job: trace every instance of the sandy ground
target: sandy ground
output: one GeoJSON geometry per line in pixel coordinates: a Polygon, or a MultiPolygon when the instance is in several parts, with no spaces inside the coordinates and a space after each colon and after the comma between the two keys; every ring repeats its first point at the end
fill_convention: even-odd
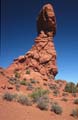
{"type": "MultiPolygon", "coordinates": [[[[71,96],[73,95],[68,94],[68,96],[64,97],[66,96],[62,96],[63,91],[65,84],[65,82],[61,82],[62,86],[61,85],[60,93],[57,97],[52,94],[49,95],[50,98],[53,99],[54,103],[56,101],[62,108],[63,109],[63,113],[60,115],[54,114],[56,113],[49,111],[51,110],[45,111],[43,111],[36,107],[35,105],[31,106],[25,106],[20,104],[16,102],[9,102],[5,100],[2,100],[1,95],[2,97],[3,92],[4,94],[6,90],[12,93],[15,93],[16,89],[14,85],[13,88],[14,89],[8,89],[7,86],[11,86],[7,81],[9,80],[5,79],[4,81],[3,75],[0,80],[1,80],[0,87],[0,120],[75,120],[77,119],[71,116],[70,115],[72,111],[74,108],[78,108],[78,103],[77,105],[73,103],[74,99],[78,98],[78,93],[76,97],[71,96]],[[65,97],[68,101],[67,102],[60,100],[65,97]]],[[[24,93],[28,94],[31,92],[26,90],[26,86],[20,86],[20,91],[24,92],[24,93]]],[[[57,85],[59,84],[58,82],[57,85]]],[[[44,89],[44,86],[43,87],[44,89]]]]}
{"type": "Polygon", "coordinates": [[[72,104],[72,101],[65,102],[63,101],[58,101],[58,103],[62,106],[63,110],[63,111],[62,115],[57,115],[54,113],[50,111],[43,111],[39,109],[34,106],[24,106],[16,102],[10,102],[0,99],[0,120],[74,120],[77,118],[74,118],[71,116],[70,115],[72,109],[77,107],[77,105],[72,104]]]}

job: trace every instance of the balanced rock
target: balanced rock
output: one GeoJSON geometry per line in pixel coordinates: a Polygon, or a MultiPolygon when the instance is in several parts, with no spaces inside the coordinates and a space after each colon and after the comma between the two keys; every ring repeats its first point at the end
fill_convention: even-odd
{"type": "Polygon", "coordinates": [[[53,8],[51,4],[48,4],[44,5],[39,14],[37,20],[37,30],[39,35],[41,31],[45,31],[43,32],[49,36],[51,36],[51,37],[55,35],[56,31],[56,20],[53,8]]]}

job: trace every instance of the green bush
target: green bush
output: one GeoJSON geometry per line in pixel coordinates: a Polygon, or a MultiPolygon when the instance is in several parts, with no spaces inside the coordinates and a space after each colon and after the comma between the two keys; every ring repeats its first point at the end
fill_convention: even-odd
{"type": "Polygon", "coordinates": [[[10,84],[15,85],[17,91],[19,91],[20,87],[20,80],[19,79],[15,77],[11,77],[8,81],[10,84]]]}
{"type": "Polygon", "coordinates": [[[19,94],[17,100],[18,102],[24,105],[25,105],[29,106],[33,104],[32,103],[30,99],[25,95],[21,94],[19,94]]]}
{"type": "Polygon", "coordinates": [[[76,118],[78,118],[78,109],[73,109],[71,115],[72,116],[76,118]]]}
{"type": "Polygon", "coordinates": [[[53,103],[51,107],[51,111],[55,112],[57,114],[61,114],[62,113],[62,109],[61,106],[60,106],[57,104],[53,103]]]}
{"type": "Polygon", "coordinates": [[[27,84],[26,80],[22,79],[24,80],[20,81],[20,84],[23,85],[27,85],[27,84]]]}
{"type": "Polygon", "coordinates": [[[77,87],[76,86],[73,82],[70,82],[66,84],[64,91],[66,92],[73,93],[77,93],[78,91],[77,87]]]}
{"type": "Polygon", "coordinates": [[[35,91],[30,95],[34,102],[37,102],[39,98],[43,96],[48,94],[50,92],[48,90],[44,90],[40,88],[39,89],[35,89],[35,91]]]}
{"type": "Polygon", "coordinates": [[[74,101],[74,104],[78,104],[78,99],[77,97],[74,101]]]}
{"type": "Polygon", "coordinates": [[[4,92],[3,98],[4,100],[11,101],[15,98],[14,94],[12,94],[8,92],[6,92],[5,94],[4,92]]]}
{"type": "Polygon", "coordinates": [[[26,70],[26,74],[30,74],[30,70],[28,70],[30,69],[26,70]]]}
{"type": "Polygon", "coordinates": [[[40,98],[39,99],[37,103],[37,107],[41,109],[42,110],[48,110],[49,106],[49,100],[48,96],[43,96],[40,98]]]}
{"type": "Polygon", "coordinates": [[[15,72],[15,76],[16,78],[20,78],[20,74],[17,72],[15,72]]]}

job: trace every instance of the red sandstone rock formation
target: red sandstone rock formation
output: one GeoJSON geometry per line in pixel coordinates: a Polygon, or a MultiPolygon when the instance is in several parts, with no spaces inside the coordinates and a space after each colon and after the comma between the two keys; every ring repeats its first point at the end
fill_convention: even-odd
{"type": "Polygon", "coordinates": [[[56,32],[56,22],[55,15],[53,9],[53,7],[49,4],[45,5],[44,5],[39,14],[37,20],[37,25],[38,35],[35,40],[35,44],[31,49],[31,50],[27,52],[24,56],[20,56],[19,58],[15,59],[14,58],[14,63],[10,66],[9,66],[8,70],[10,71],[14,71],[15,68],[18,71],[22,71],[23,76],[24,74],[23,75],[24,70],[29,69],[34,72],[35,76],[37,73],[44,78],[44,76],[48,79],[50,76],[53,80],[54,78],[55,77],[57,73],[56,58],[56,51],[54,45],[53,38],[56,32]]]}
{"type": "Polygon", "coordinates": [[[55,35],[56,31],[56,20],[53,8],[51,4],[47,4],[45,5],[44,5],[40,12],[38,17],[37,20],[37,27],[38,33],[39,35],[41,31],[45,31],[43,32],[49,36],[53,37],[55,35]]]}

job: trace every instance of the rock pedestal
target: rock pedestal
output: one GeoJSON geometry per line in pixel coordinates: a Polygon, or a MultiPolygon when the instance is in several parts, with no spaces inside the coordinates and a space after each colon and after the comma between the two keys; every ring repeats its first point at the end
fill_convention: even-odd
{"type": "Polygon", "coordinates": [[[47,76],[52,75],[55,77],[55,76],[57,73],[56,58],[56,53],[53,41],[53,38],[48,36],[45,34],[43,33],[45,32],[41,32],[35,40],[35,44],[29,52],[28,50],[28,52],[25,57],[26,57],[26,66],[33,69],[34,71],[39,72],[43,75],[49,75],[47,76]]]}

